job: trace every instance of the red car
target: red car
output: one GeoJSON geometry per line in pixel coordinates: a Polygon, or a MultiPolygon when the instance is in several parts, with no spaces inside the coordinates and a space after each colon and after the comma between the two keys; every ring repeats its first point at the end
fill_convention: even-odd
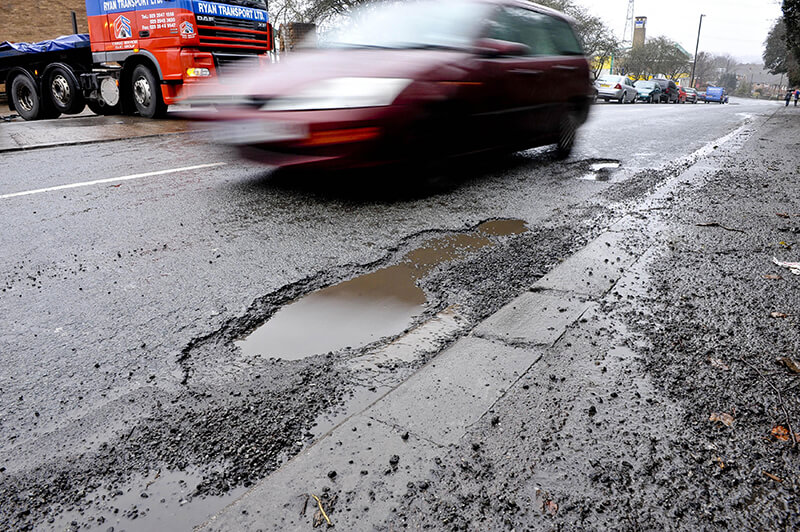
{"type": "Polygon", "coordinates": [[[213,103],[219,111],[201,116],[211,121],[217,142],[238,146],[243,156],[275,166],[302,166],[324,168],[364,167],[403,161],[424,161],[490,150],[516,150],[556,143],[558,155],[567,156],[573,146],[576,130],[587,118],[593,92],[589,79],[588,65],[569,18],[555,11],[521,0],[430,0],[386,4],[361,11],[315,49],[292,53],[281,62],[222,86],[193,103],[213,103]]]}
{"type": "Polygon", "coordinates": [[[685,104],[687,100],[687,96],[688,96],[686,91],[683,87],[679,86],[678,87],[678,103],[685,104]]]}

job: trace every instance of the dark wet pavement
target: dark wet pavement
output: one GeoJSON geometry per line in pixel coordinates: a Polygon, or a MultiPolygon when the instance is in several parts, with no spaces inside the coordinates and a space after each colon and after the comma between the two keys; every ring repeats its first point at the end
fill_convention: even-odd
{"type": "MultiPolygon", "coordinates": [[[[396,197],[372,196],[347,184],[322,189],[302,182],[274,183],[263,168],[235,160],[233,154],[182,134],[3,154],[0,195],[118,176],[149,175],[138,179],[3,199],[2,211],[4,256],[0,313],[3,317],[0,427],[5,437],[2,447],[2,492],[9,502],[0,518],[2,525],[46,522],[66,511],[49,501],[66,499],[83,521],[99,509],[81,494],[99,484],[138,491],[143,480],[129,475],[157,470],[163,462],[178,471],[189,467],[203,471],[198,496],[225,493],[253,482],[310,443],[309,428],[320,413],[345,402],[351,377],[343,361],[358,354],[358,348],[291,361],[248,356],[233,343],[309,293],[404,263],[435,234],[477,239],[452,261],[426,270],[417,289],[402,291],[402,318],[385,330],[402,330],[409,314],[423,320],[454,303],[473,324],[500,307],[592,237],[620,204],[638,199],[666,164],[682,158],[738,126],[746,112],[756,116],[772,108],[757,103],[728,107],[663,106],[651,116],[659,124],[684,119],[700,136],[651,145],[607,141],[604,131],[624,123],[632,138],[638,134],[630,124],[651,106],[599,110],[586,127],[574,161],[618,160],[622,165],[608,182],[582,180],[583,166],[557,163],[539,152],[521,154],[479,170],[465,169],[396,197]],[[481,222],[499,219],[522,220],[531,231],[498,239],[499,245],[477,249],[489,238],[473,234],[481,222]],[[222,162],[213,168],[156,175],[163,170],[222,162]],[[420,292],[429,299],[420,316],[420,292]],[[35,493],[30,504],[18,494],[35,493]],[[44,483],[56,474],[63,483],[44,483]]],[[[199,506],[183,515],[184,522],[196,524],[206,518],[199,506]]],[[[50,136],[70,126],[48,128],[50,136]]],[[[334,347],[306,349],[326,353],[334,347]]],[[[389,363],[380,371],[395,372],[389,363]]],[[[145,515],[136,522],[148,527],[145,515]]]]}

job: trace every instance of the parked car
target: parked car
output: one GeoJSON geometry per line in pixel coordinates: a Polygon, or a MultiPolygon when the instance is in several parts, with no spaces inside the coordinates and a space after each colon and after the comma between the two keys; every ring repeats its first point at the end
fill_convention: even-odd
{"type": "Polygon", "coordinates": [[[723,104],[728,102],[728,95],[723,87],[717,87],[709,86],[706,91],[705,101],[706,103],[713,102],[723,104]]]}
{"type": "Polygon", "coordinates": [[[191,103],[215,105],[219,112],[206,111],[201,119],[217,121],[211,127],[218,142],[238,147],[243,156],[275,166],[301,166],[309,168],[341,168],[370,166],[410,161],[426,161],[482,151],[515,150],[555,143],[558,156],[569,155],[578,128],[587,118],[593,93],[589,80],[589,66],[570,18],[556,11],[520,0],[424,0],[385,4],[356,12],[314,50],[295,52],[281,62],[218,87],[191,103]]]}
{"type": "Polygon", "coordinates": [[[608,102],[613,99],[619,103],[635,103],[637,98],[637,91],[632,80],[626,76],[616,75],[605,75],[598,78],[594,84],[598,92],[598,99],[602,99],[608,102]]]}
{"type": "Polygon", "coordinates": [[[686,102],[690,102],[694,104],[698,103],[699,96],[698,92],[696,89],[692,88],[687,88],[685,89],[686,95],[686,102]]]}
{"type": "Polygon", "coordinates": [[[634,85],[637,91],[637,100],[649,103],[660,103],[662,90],[660,85],[654,81],[650,80],[639,80],[634,83],[634,85]]]}
{"type": "Polygon", "coordinates": [[[687,94],[686,90],[682,87],[678,85],[678,103],[685,104],[687,100],[687,94]]]}
{"type": "Polygon", "coordinates": [[[706,92],[704,91],[698,91],[698,101],[702,101],[705,102],[706,96],[706,92]]]}
{"type": "Polygon", "coordinates": [[[654,81],[659,84],[662,90],[661,97],[661,102],[670,103],[678,103],[679,99],[678,88],[674,81],[665,79],[654,79],[654,81]]]}

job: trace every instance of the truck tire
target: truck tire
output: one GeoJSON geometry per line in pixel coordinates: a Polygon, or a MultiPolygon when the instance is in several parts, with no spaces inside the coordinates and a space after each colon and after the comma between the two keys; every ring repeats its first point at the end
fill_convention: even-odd
{"type": "Polygon", "coordinates": [[[25,120],[35,120],[43,118],[53,118],[59,115],[47,106],[40,96],[35,83],[31,78],[24,74],[15,76],[11,84],[11,95],[12,101],[17,113],[25,120]]]}
{"type": "Polygon", "coordinates": [[[151,69],[144,65],[137,65],[134,69],[131,78],[130,90],[134,105],[141,117],[152,118],[163,117],[166,113],[168,106],[164,103],[159,81],[156,78],[151,69]]]}
{"type": "Polygon", "coordinates": [[[43,93],[46,94],[52,108],[60,113],[67,114],[77,114],[83,111],[85,107],[85,100],[79,86],[78,81],[71,69],[65,65],[56,65],[46,75],[43,93]]]}
{"type": "Polygon", "coordinates": [[[120,105],[110,106],[95,100],[87,100],[87,105],[91,111],[97,115],[105,116],[112,115],[116,115],[121,113],[120,105]]]}

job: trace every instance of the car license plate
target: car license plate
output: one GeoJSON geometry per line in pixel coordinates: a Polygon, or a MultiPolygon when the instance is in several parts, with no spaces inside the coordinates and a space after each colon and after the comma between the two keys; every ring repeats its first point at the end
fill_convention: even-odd
{"type": "Polygon", "coordinates": [[[305,124],[268,120],[232,120],[215,124],[212,129],[212,140],[224,144],[239,145],[269,143],[304,139],[308,137],[308,128],[305,124]]]}
{"type": "Polygon", "coordinates": [[[601,84],[599,85],[603,88],[607,88],[611,86],[608,84],[601,84]]]}

